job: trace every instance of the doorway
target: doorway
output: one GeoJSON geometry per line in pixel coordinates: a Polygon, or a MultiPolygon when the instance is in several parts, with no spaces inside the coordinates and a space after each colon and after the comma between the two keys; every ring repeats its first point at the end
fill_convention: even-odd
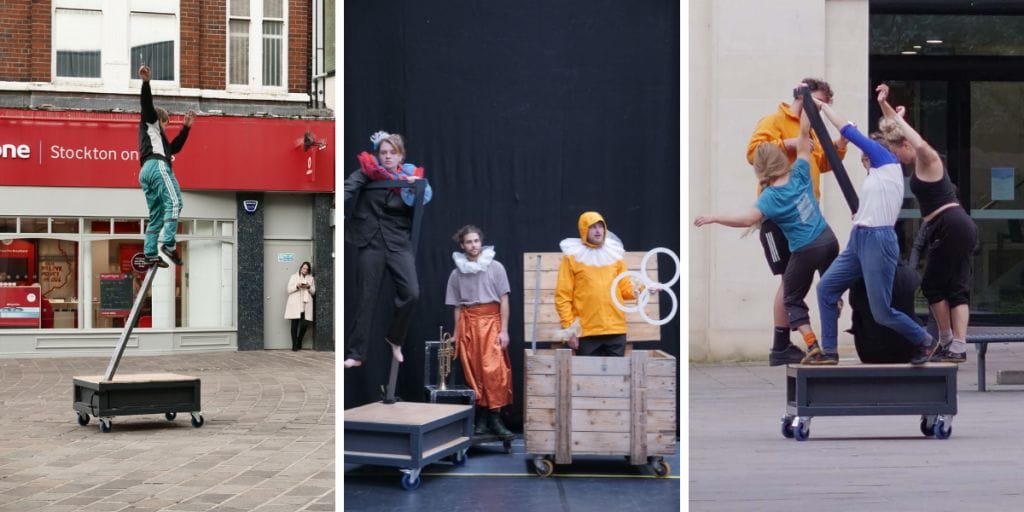
{"type": "MultiPolygon", "coordinates": [[[[287,297],[287,284],[291,275],[297,273],[303,261],[312,261],[312,242],[299,240],[265,240],[264,245],[264,349],[291,349],[290,320],[283,319],[287,297]]],[[[303,341],[302,349],[312,349],[315,331],[315,324],[310,324],[303,341]]],[[[314,278],[316,268],[314,265],[314,278]]]]}

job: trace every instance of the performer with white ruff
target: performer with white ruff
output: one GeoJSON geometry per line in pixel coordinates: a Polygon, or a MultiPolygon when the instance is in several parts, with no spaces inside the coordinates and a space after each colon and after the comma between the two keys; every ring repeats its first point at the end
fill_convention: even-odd
{"type": "Polygon", "coordinates": [[[509,342],[508,327],[510,286],[504,266],[494,259],[495,253],[493,246],[482,246],[483,233],[477,226],[467,225],[459,229],[453,237],[463,251],[452,252],[456,267],[448,279],[445,303],[454,307],[456,359],[461,357],[466,382],[477,394],[477,410],[475,434],[482,435],[490,432],[504,439],[511,439],[515,435],[501,422],[500,409],[512,402],[512,373],[507,347],[509,342]]]}
{"type": "MultiPolygon", "coordinates": [[[[555,293],[555,304],[562,329],[561,334],[567,338],[569,347],[576,350],[577,355],[590,356],[625,356],[626,326],[625,313],[614,305],[609,292],[612,281],[628,269],[623,259],[625,250],[620,239],[607,230],[604,218],[598,212],[588,211],[580,215],[578,222],[580,238],[566,238],[560,244],[563,253],[555,293]]],[[[619,300],[626,299],[633,300],[638,297],[638,291],[634,290],[632,281],[627,277],[620,280],[618,287],[619,300]]],[[[652,293],[659,290],[651,287],[652,293]]]]}

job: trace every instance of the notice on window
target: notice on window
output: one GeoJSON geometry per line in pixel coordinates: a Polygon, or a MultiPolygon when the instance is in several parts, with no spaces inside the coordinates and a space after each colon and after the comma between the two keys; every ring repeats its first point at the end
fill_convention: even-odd
{"type": "Polygon", "coordinates": [[[121,318],[128,316],[133,303],[133,277],[131,273],[100,273],[100,316],[107,317],[121,318]]]}
{"type": "Polygon", "coordinates": [[[0,287],[0,327],[26,327],[39,328],[41,317],[41,296],[39,286],[19,286],[15,287],[0,287]]]}
{"type": "Polygon", "coordinates": [[[1005,200],[1010,201],[1014,200],[1015,182],[1015,169],[1012,167],[993,167],[991,171],[991,196],[992,200],[1005,200]]]}

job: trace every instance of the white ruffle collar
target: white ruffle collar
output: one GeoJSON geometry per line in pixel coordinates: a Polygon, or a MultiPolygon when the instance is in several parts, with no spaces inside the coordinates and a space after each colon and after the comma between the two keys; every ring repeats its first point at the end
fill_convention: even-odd
{"type": "Polygon", "coordinates": [[[468,260],[463,252],[459,251],[453,252],[452,256],[457,268],[461,273],[468,274],[473,274],[485,270],[493,260],[495,255],[495,251],[493,246],[484,246],[479,257],[474,261],[468,260]]]}
{"type": "Polygon", "coordinates": [[[608,230],[604,243],[598,248],[591,247],[584,244],[580,238],[569,238],[562,240],[560,244],[563,254],[574,257],[580,263],[587,266],[607,266],[623,259],[625,251],[621,240],[608,230]]]}

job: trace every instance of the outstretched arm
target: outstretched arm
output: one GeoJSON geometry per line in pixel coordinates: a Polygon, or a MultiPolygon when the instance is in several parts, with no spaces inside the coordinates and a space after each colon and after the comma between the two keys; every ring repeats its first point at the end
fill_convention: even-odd
{"type": "Polygon", "coordinates": [[[847,119],[832,108],[829,104],[822,102],[816,102],[820,112],[824,113],[831,123],[838,129],[840,129],[849,123],[847,119]]]}
{"type": "Polygon", "coordinates": [[[697,217],[694,222],[695,226],[700,227],[709,224],[718,223],[730,227],[744,228],[752,226],[763,219],[763,213],[758,208],[752,208],[749,210],[739,214],[702,215],[697,217]]]}
{"type": "Polygon", "coordinates": [[[157,122],[158,118],[153,103],[152,94],[149,81],[150,79],[150,69],[144,63],[139,70],[139,74],[142,80],[141,97],[141,107],[142,119],[145,123],[150,124],[157,122]]]}
{"type": "Polygon", "coordinates": [[[810,163],[810,159],[813,145],[810,135],[810,122],[806,112],[802,111],[800,113],[800,132],[797,145],[797,158],[806,160],[810,163]]]}
{"type": "Polygon", "coordinates": [[[884,117],[894,120],[900,128],[902,135],[915,151],[917,161],[915,167],[918,174],[926,181],[936,181],[942,178],[944,173],[941,160],[937,152],[924,140],[922,136],[908,124],[904,117],[905,109],[901,106],[894,109],[888,102],[889,87],[885,84],[880,84],[876,88],[878,102],[882,110],[884,117]]]}
{"type": "Polygon", "coordinates": [[[169,148],[172,155],[180,152],[184,145],[190,132],[190,128],[194,120],[195,112],[190,109],[186,114],[184,120],[184,125],[175,138],[169,144],[169,148]]]}

